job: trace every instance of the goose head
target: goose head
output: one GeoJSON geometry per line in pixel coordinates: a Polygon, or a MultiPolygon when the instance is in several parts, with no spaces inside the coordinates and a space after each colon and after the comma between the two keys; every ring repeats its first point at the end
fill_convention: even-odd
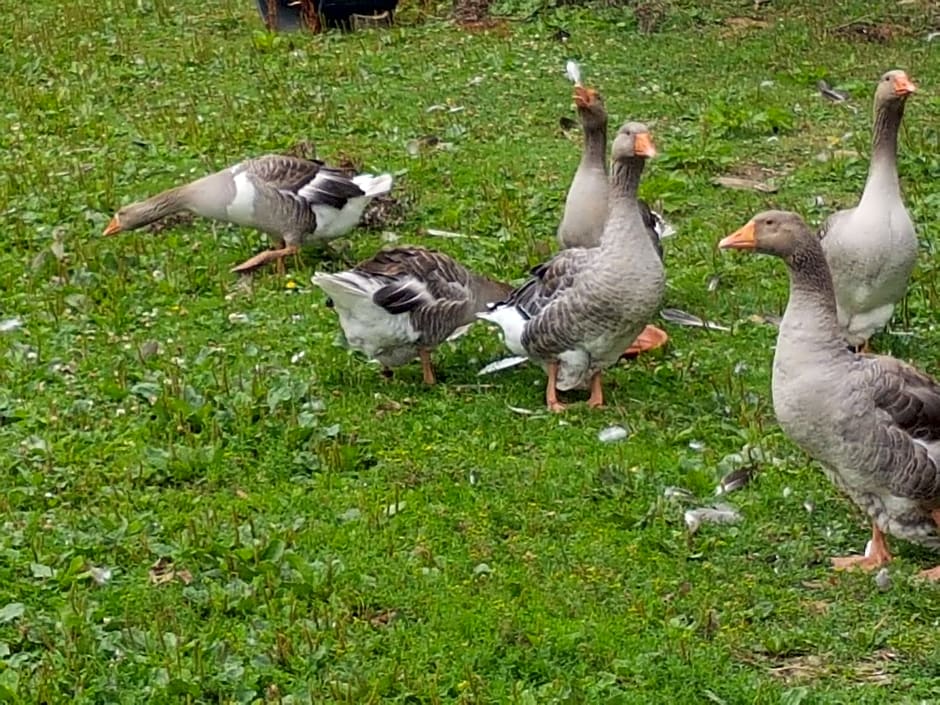
{"type": "Polygon", "coordinates": [[[112,236],[134,227],[128,224],[133,222],[133,218],[126,212],[128,208],[122,208],[115,213],[109,222],[103,233],[104,236],[112,236]]]}
{"type": "Polygon", "coordinates": [[[887,72],[881,78],[878,83],[875,94],[875,99],[876,103],[882,103],[904,102],[908,96],[915,92],[917,89],[915,85],[904,71],[895,69],[887,72]]]}
{"type": "Polygon", "coordinates": [[[585,87],[581,85],[575,85],[573,99],[583,125],[587,129],[601,129],[607,126],[607,114],[602,96],[594,89],[585,87]]]}
{"type": "Polygon", "coordinates": [[[637,122],[628,122],[619,128],[614,140],[611,151],[611,158],[615,161],[621,161],[638,157],[643,158],[653,158],[657,152],[648,128],[645,124],[637,122]]]}
{"type": "Polygon", "coordinates": [[[820,247],[816,236],[797,213],[773,210],[758,213],[745,225],[719,242],[718,247],[722,249],[738,249],[777,256],[789,262],[801,252],[820,247]]]}
{"type": "Polygon", "coordinates": [[[168,214],[168,207],[162,200],[157,198],[146,201],[130,204],[121,208],[116,212],[103,232],[104,236],[112,236],[121,232],[133,230],[151,224],[168,214]]]}

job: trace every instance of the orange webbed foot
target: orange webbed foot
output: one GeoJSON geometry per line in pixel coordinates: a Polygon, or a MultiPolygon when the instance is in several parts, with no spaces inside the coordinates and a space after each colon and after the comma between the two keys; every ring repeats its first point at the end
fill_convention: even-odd
{"type": "Polygon", "coordinates": [[[623,357],[634,357],[644,352],[651,351],[663,346],[668,341],[669,337],[667,333],[658,327],[648,324],[634,341],[623,353],[623,357]]]}
{"type": "Polygon", "coordinates": [[[854,568],[869,571],[879,568],[887,564],[893,559],[889,551],[884,533],[873,523],[872,530],[872,537],[868,544],[864,555],[856,555],[832,558],[832,564],[838,570],[850,570],[854,568]]]}
{"type": "Polygon", "coordinates": [[[920,571],[917,575],[918,578],[932,582],[936,581],[940,581],[940,566],[936,566],[936,567],[920,571]]]}
{"type": "Polygon", "coordinates": [[[880,568],[890,561],[881,557],[858,555],[849,555],[851,556],[832,557],[831,562],[835,570],[851,570],[857,568],[867,572],[880,568]]]}

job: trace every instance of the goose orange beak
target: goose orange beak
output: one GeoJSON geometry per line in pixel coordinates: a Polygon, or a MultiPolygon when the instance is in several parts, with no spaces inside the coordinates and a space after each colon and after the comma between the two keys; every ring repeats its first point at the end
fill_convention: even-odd
{"type": "Polygon", "coordinates": [[[574,99],[575,105],[579,108],[587,108],[595,102],[597,97],[597,93],[594,89],[586,88],[581,85],[576,85],[574,89],[574,99]]]}
{"type": "Polygon", "coordinates": [[[917,91],[916,87],[906,74],[901,74],[894,79],[894,86],[895,94],[900,97],[906,96],[917,91]]]}
{"type": "Polygon", "coordinates": [[[749,221],[748,223],[738,230],[724,238],[718,244],[719,249],[737,249],[750,250],[755,249],[757,243],[756,238],[755,225],[753,221],[749,221]]]}
{"type": "Polygon", "coordinates": [[[636,134],[634,138],[634,152],[637,156],[641,156],[649,158],[655,157],[657,152],[651,136],[648,132],[636,134]]]}
{"type": "Polygon", "coordinates": [[[122,227],[117,216],[118,215],[113,216],[105,230],[103,232],[103,236],[111,236],[116,234],[122,231],[122,227]]]}

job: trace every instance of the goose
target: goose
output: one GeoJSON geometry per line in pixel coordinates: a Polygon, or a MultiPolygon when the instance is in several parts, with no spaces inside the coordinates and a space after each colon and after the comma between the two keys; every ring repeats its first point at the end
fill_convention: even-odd
{"type": "Polygon", "coordinates": [[[913,224],[902,199],[897,168],[897,140],[906,100],[917,89],[904,71],[892,70],[883,75],[877,85],[874,98],[874,123],[871,161],[866,183],[860,200],[854,208],[836,212],[825,221],[819,233],[834,283],[839,323],[849,344],[867,351],[869,338],[888,324],[895,306],[905,295],[917,256],[917,240],[913,224]]]}
{"type": "MultiPolygon", "coordinates": [[[[768,211],[757,215],[744,226],[720,241],[719,247],[746,250],[781,257],[789,268],[790,296],[779,330],[773,361],[772,384],[773,407],[779,424],[789,438],[820,463],[829,479],[870,517],[873,534],[865,554],[832,559],[836,568],[876,569],[891,560],[885,535],[892,535],[940,552],[940,385],[924,373],[892,357],[857,353],[847,347],[842,336],[833,282],[820,241],[796,212],[768,211]]],[[[921,573],[926,579],[940,579],[940,566],[921,573]]]]}
{"type": "Polygon", "coordinates": [[[421,360],[424,383],[435,384],[435,378],[429,352],[446,340],[452,340],[464,334],[476,320],[475,313],[485,310],[487,304],[502,299],[512,290],[510,286],[474,273],[446,254],[425,248],[407,246],[383,250],[350,270],[335,273],[315,272],[311,281],[328,295],[328,305],[336,309],[348,345],[383,364],[385,374],[390,376],[392,368],[404,365],[418,356],[421,360]]]}
{"type": "Polygon", "coordinates": [[[283,155],[270,154],[240,162],[228,168],[163,192],[145,200],[121,207],[112,218],[104,232],[106,236],[139,228],[181,211],[188,211],[200,216],[258,229],[270,235],[277,248],[260,253],[233,268],[232,272],[245,273],[272,261],[283,267],[283,258],[296,253],[305,245],[325,242],[343,236],[356,226],[365,208],[373,198],[389,192],[393,182],[391,174],[361,174],[351,177],[319,160],[310,160],[283,155]]]}
{"type": "Polygon", "coordinates": [[[635,196],[646,158],[655,156],[655,148],[647,126],[630,121],[620,128],[612,146],[612,167],[610,177],[609,215],[597,247],[564,249],[547,262],[535,268],[530,278],[501,302],[477,315],[500,326],[507,347],[515,354],[539,362],[547,371],[546,406],[555,413],[566,409],[558,400],[557,392],[590,386],[589,407],[603,407],[602,371],[618,361],[628,343],[633,341],[659,306],[663,294],[665,277],[662,263],[645,228],[635,196]]]}
{"type": "MultiPolygon", "coordinates": [[[[599,244],[607,217],[609,189],[606,158],[608,117],[603,98],[596,89],[582,86],[580,70],[575,62],[568,62],[567,73],[574,83],[574,102],[581,122],[584,139],[582,156],[567,193],[562,218],[557,230],[557,237],[561,248],[582,247],[595,247],[599,244]]],[[[663,258],[662,238],[674,232],[660,214],[652,210],[644,200],[636,199],[645,225],[659,257],[663,258]]],[[[665,345],[669,336],[657,326],[647,325],[625,352],[628,357],[665,345]]]]}
{"type": "Polygon", "coordinates": [[[594,247],[598,245],[607,219],[609,189],[606,160],[608,115],[602,97],[595,89],[576,84],[574,90],[574,100],[583,130],[583,147],[582,156],[567,193],[562,218],[557,230],[558,241],[562,248],[579,247],[594,247]]]}

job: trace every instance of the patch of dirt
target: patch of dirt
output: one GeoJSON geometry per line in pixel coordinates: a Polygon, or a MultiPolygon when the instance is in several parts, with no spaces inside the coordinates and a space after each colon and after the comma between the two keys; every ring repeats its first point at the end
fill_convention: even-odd
{"type": "Polygon", "coordinates": [[[399,616],[398,610],[394,608],[386,608],[364,605],[360,605],[353,608],[350,615],[355,619],[367,622],[373,627],[377,629],[390,626],[399,616]]]}
{"type": "Polygon", "coordinates": [[[769,184],[762,181],[746,178],[742,178],[730,176],[719,176],[711,180],[713,184],[736,190],[752,190],[764,193],[775,193],[778,189],[775,185],[769,184]]]}
{"type": "Polygon", "coordinates": [[[456,22],[463,27],[469,29],[482,29],[489,28],[489,10],[492,0],[454,0],[453,5],[453,15],[456,22]]]}
{"type": "Polygon", "coordinates": [[[159,558],[151,567],[148,573],[149,581],[151,585],[157,586],[169,583],[177,580],[185,585],[189,585],[193,581],[193,577],[189,570],[176,568],[170,558],[164,556],[159,558]]]}
{"type": "Polygon", "coordinates": [[[399,226],[405,221],[407,206],[406,199],[393,196],[388,194],[375,197],[366,208],[360,221],[360,227],[370,230],[388,230],[399,226]]]}
{"type": "Polygon", "coordinates": [[[734,29],[745,29],[766,28],[771,24],[765,20],[742,16],[737,17],[729,17],[725,19],[725,24],[734,29]]]}
{"type": "Polygon", "coordinates": [[[849,663],[833,661],[830,654],[804,654],[775,657],[769,655],[752,653],[738,655],[739,660],[766,669],[771,676],[788,684],[811,682],[837,677],[864,684],[880,686],[890,684],[894,678],[889,671],[890,664],[898,660],[898,653],[882,648],[864,659],[849,663]]]}
{"type": "Polygon", "coordinates": [[[766,193],[775,193],[778,187],[773,180],[785,175],[788,171],[749,163],[739,163],[732,166],[722,175],[713,179],[713,183],[727,188],[748,190],[749,189],[766,193]]]}
{"type": "Polygon", "coordinates": [[[497,20],[488,18],[477,21],[458,21],[459,26],[463,29],[470,32],[491,32],[496,35],[501,36],[508,36],[510,33],[509,27],[504,20],[497,20]]]}
{"type": "Polygon", "coordinates": [[[831,603],[825,600],[808,600],[801,603],[808,612],[818,615],[824,615],[828,614],[831,604],[831,603]]]}
{"type": "Polygon", "coordinates": [[[856,21],[835,28],[832,33],[837,36],[853,41],[860,41],[886,44],[897,38],[908,34],[907,30],[901,26],[884,23],[874,23],[862,21],[856,21]]]}
{"type": "Polygon", "coordinates": [[[771,23],[765,20],[742,16],[729,17],[724,20],[725,27],[720,31],[721,37],[731,37],[746,33],[755,30],[762,30],[768,28],[771,23]]]}
{"type": "Polygon", "coordinates": [[[758,181],[783,175],[783,171],[755,164],[739,163],[732,166],[725,175],[758,181]]]}
{"type": "Polygon", "coordinates": [[[634,6],[634,16],[637,22],[638,31],[643,34],[654,34],[667,18],[669,8],[668,3],[663,0],[641,0],[634,6]]]}

